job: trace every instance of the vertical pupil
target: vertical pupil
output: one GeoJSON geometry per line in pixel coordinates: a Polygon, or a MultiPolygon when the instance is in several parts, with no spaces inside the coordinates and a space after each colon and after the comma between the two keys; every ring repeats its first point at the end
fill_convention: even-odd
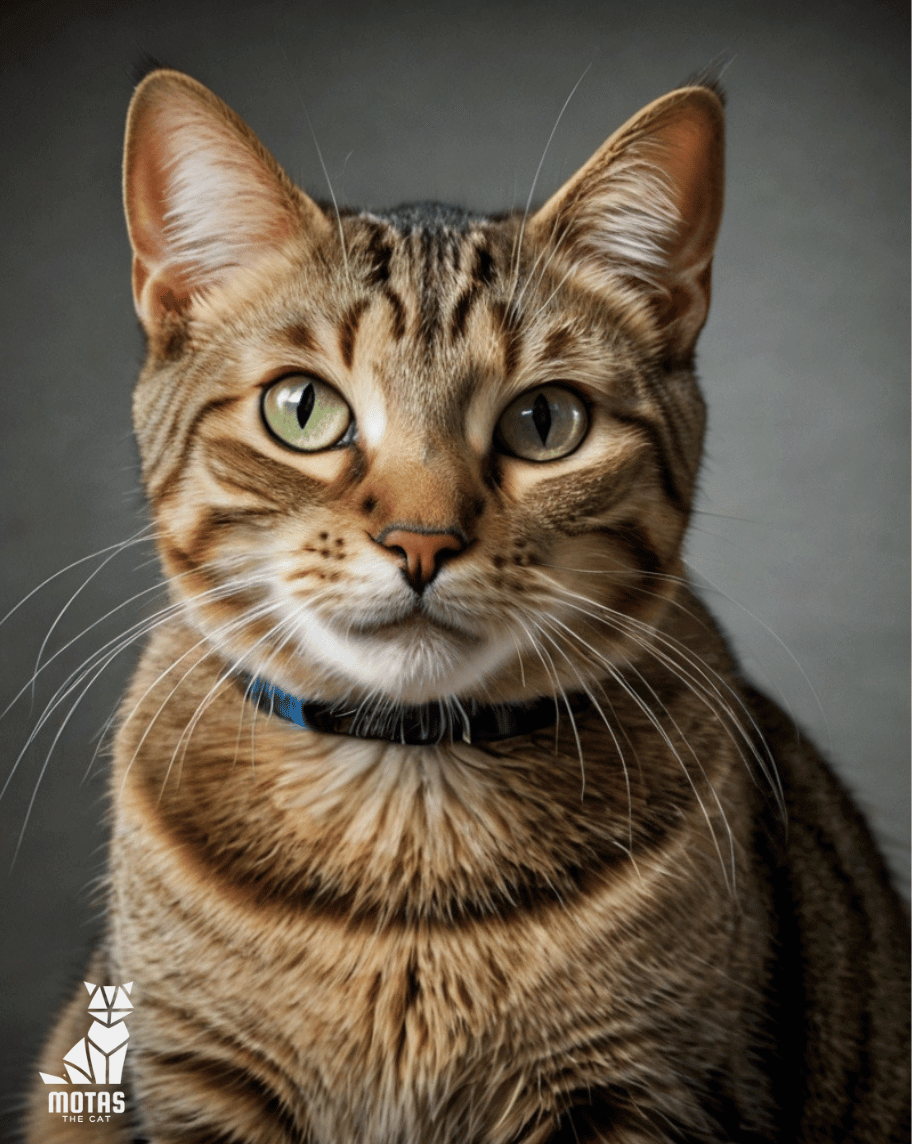
{"type": "Polygon", "coordinates": [[[543,445],[547,442],[552,422],[552,418],[549,403],[544,394],[538,394],[532,406],[532,419],[543,445]]]}
{"type": "Polygon", "coordinates": [[[315,402],[315,392],[313,384],[308,382],[301,395],[296,413],[299,426],[304,429],[311,415],[315,402]]]}

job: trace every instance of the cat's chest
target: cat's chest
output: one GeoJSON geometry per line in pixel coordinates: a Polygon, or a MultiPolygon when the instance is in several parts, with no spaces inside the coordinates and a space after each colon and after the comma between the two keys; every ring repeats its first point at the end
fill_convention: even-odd
{"type": "MultiPolygon", "coordinates": [[[[208,1058],[230,1044],[243,1055],[255,1083],[292,1107],[317,1144],[470,1141],[496,1144],[537,1139],[530,1125],[549,1101],[556,1111],[572,1098],[564,1064],[570,1058],[593,1084],[619,1074],[649,1084],[655,1073],[655,1049],[663,1037],[656,988],[701,1011],[730,987],[725,972],[706,974],[708,951],[683,941],[684,917],[719,942],[711,898],[666,895],[683,857],[676,847],[625,877],[605,871],[572,898],[502,903],[497,911],[426,921],[385,916],[367,904],[357,917],[328,896],[280,897],[252,881],[246,887],[218,875],[202,853],[164,827],[136,786],[119,800],[113,854],[112,948],[116,974],[138,982],[131,1051],[155,1059],[208,1058]]],[[[350,827],[355,833],[376,830],[384,814],[393,819],[390,837],[403,835],[393,804],[367,801],[350,827]]],[[[289,777],[283,790],[291,806],[305,798],[303,786],[289,777]]]]}
{"type": "Polygon", "coordinates": [[[151,1075],[157,1061],[212,1060],[230,1047],[245,1060],[253,1088],[291,1108],[317,1144],[357,1139],[365,1144],[534,1141],[531,1127],[574,1098],[566,1060],[592,1085],[620,1075],[646,1087],[664,1056],[661,996],[672,996],[683,1012],[716,1008],[733,981],[721,953],[719,895],[704,894],[705,880],[723,876],[700,803],[686,817],[670,815],[662,799],[681,801],[674,769],[625,773],[593,712],[578,722],[579,753],[555,747],[555,739],[488,751],[455,744],[437,750],[313,735],[256,711],[238,688],[201,663],[194,693],[173,693],[154,655],[149,655],[129,699],[115,754],[117,792],[112,860],[111,948],[115,978],[138,982],[130,1052],[151,1075]],[[679,869],[697,864],[701,876],[680,885],[679,869]],[[180,729],[193,725],[192,752],[184,752],[180,729]],[[586,760],[586,797],[580,798],[580,755],[586,760]],[[160,690],[172,698],[159,717],[160,690]]]}
{"type": "MultiPolygon", "coordinates": [[[[146,836],[142,871],[127,881],[117,866],[113,875],[120,899],[112,939],[119,973],[136,970],[139,992],[131,1033],[134,1054],[159,1058],[218,1054],[226,1043],[241,1052],[258,1084],[294,1107],[315,1144],[462,1141],[510,1142],[524,1138],[530,1092],[561,1100],[562,1063],[569,1056],[594,1071],[631,1067],[627,1048],[616,1049],[631,1019],[629,966],[643,959],[638,939],[631,941],[621,902],[614,903],[621,925],[606,924],[615,894],[607,889],[570,914],[560,907],[442,924],[379,923],[376,916],[357,923],[316,907],[296,914],[266,903],[214,895],[181,856],[152,849],[146,836]],[[152,888],[159,897],[153,912],[148,908],[152,888]]],[[[138,854],[123,856],[135,872],[138,854]]]]}

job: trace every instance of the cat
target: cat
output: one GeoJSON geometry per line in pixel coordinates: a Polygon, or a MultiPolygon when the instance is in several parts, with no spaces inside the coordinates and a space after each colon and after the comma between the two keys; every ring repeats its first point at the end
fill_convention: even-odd
{"type": "Polygon", "coordinates": [[[68,1079],[45,1073],[40,1074],[45,1084],[89,1083],[100,1084],[117,1084],[121,1082],[129,1034],[124,1022],[133,1006],[129,999],[133,982],[107,987],[83,982],[90,995],[87,1009],[93,1019],[87,1035],[79,1040],[63,1058],[68,1079]]]}
{"type": "MultiPolygon", "coordinates": [[[[91,980],[135,980],[124,1116],[89,1126],[52,1118],[39,1091],[28,1115],[31,1144],[83,1139],[154,1144],[562,1144],[893,1142],[908,1138],[908,921],[865,825],[830,769],[776,706],[748,684],[685,574],[681,553],[700,463],[705,413],[692,362],[710,301],[710,274],[723,197],[723,105],[715,84],[696,82],[656,100],[627,123],[540,209],[489,217],[434,202],[360,213],[317,203],[295,187],[245,124],[195,79],[158,68],[137,87],[127,119],[124,184],[136,306],[149,351],[134,397],[135,432],[173,604],[160,615],[121,708],[114,749],[107,935],[90,968],[91,980]]],[[[61,1016],[42,1060],[47,1068],[84,1032],[84,1003],[77,998],[61,1016]]]]}

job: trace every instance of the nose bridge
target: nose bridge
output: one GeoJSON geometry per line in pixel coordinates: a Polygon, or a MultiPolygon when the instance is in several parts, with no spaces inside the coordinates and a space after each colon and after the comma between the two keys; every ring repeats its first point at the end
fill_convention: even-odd
{"type": "Polygon", "coordinates": [[[400,526],[423,533],[438,532],[455,532],[468,538],[476,516],[479,497],[478,479],[468,458],[460,456],[455,449],[425,447],[408,453],[404,449],[388,459],[368,482],[379,510],[376,519],[377,531],[400,526]]]}

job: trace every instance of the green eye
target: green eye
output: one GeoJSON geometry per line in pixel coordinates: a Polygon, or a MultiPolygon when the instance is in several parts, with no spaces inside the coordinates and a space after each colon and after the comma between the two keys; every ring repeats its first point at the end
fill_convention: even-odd
{"type": "Polygon", "coordinates": [[[584,403],[573,392],[558,385],[549,384],[527,391],[510,404],[500,418],[497,428],[498,443],[504,451],[526,460],[544,462],[564,457],[573,451],[583,439],[589,427],[589,417],[584,403]]]}
{"type": "Polygon", "coordinates": [[[325,382],[308,375],[293,375],[281,379],[265,390],[262,400],[262,416],[269,430],[285,444],[303,452],[314,452],[327,449],[339,443],[353,424],[351,410],[339,393],[325,382]]]}

